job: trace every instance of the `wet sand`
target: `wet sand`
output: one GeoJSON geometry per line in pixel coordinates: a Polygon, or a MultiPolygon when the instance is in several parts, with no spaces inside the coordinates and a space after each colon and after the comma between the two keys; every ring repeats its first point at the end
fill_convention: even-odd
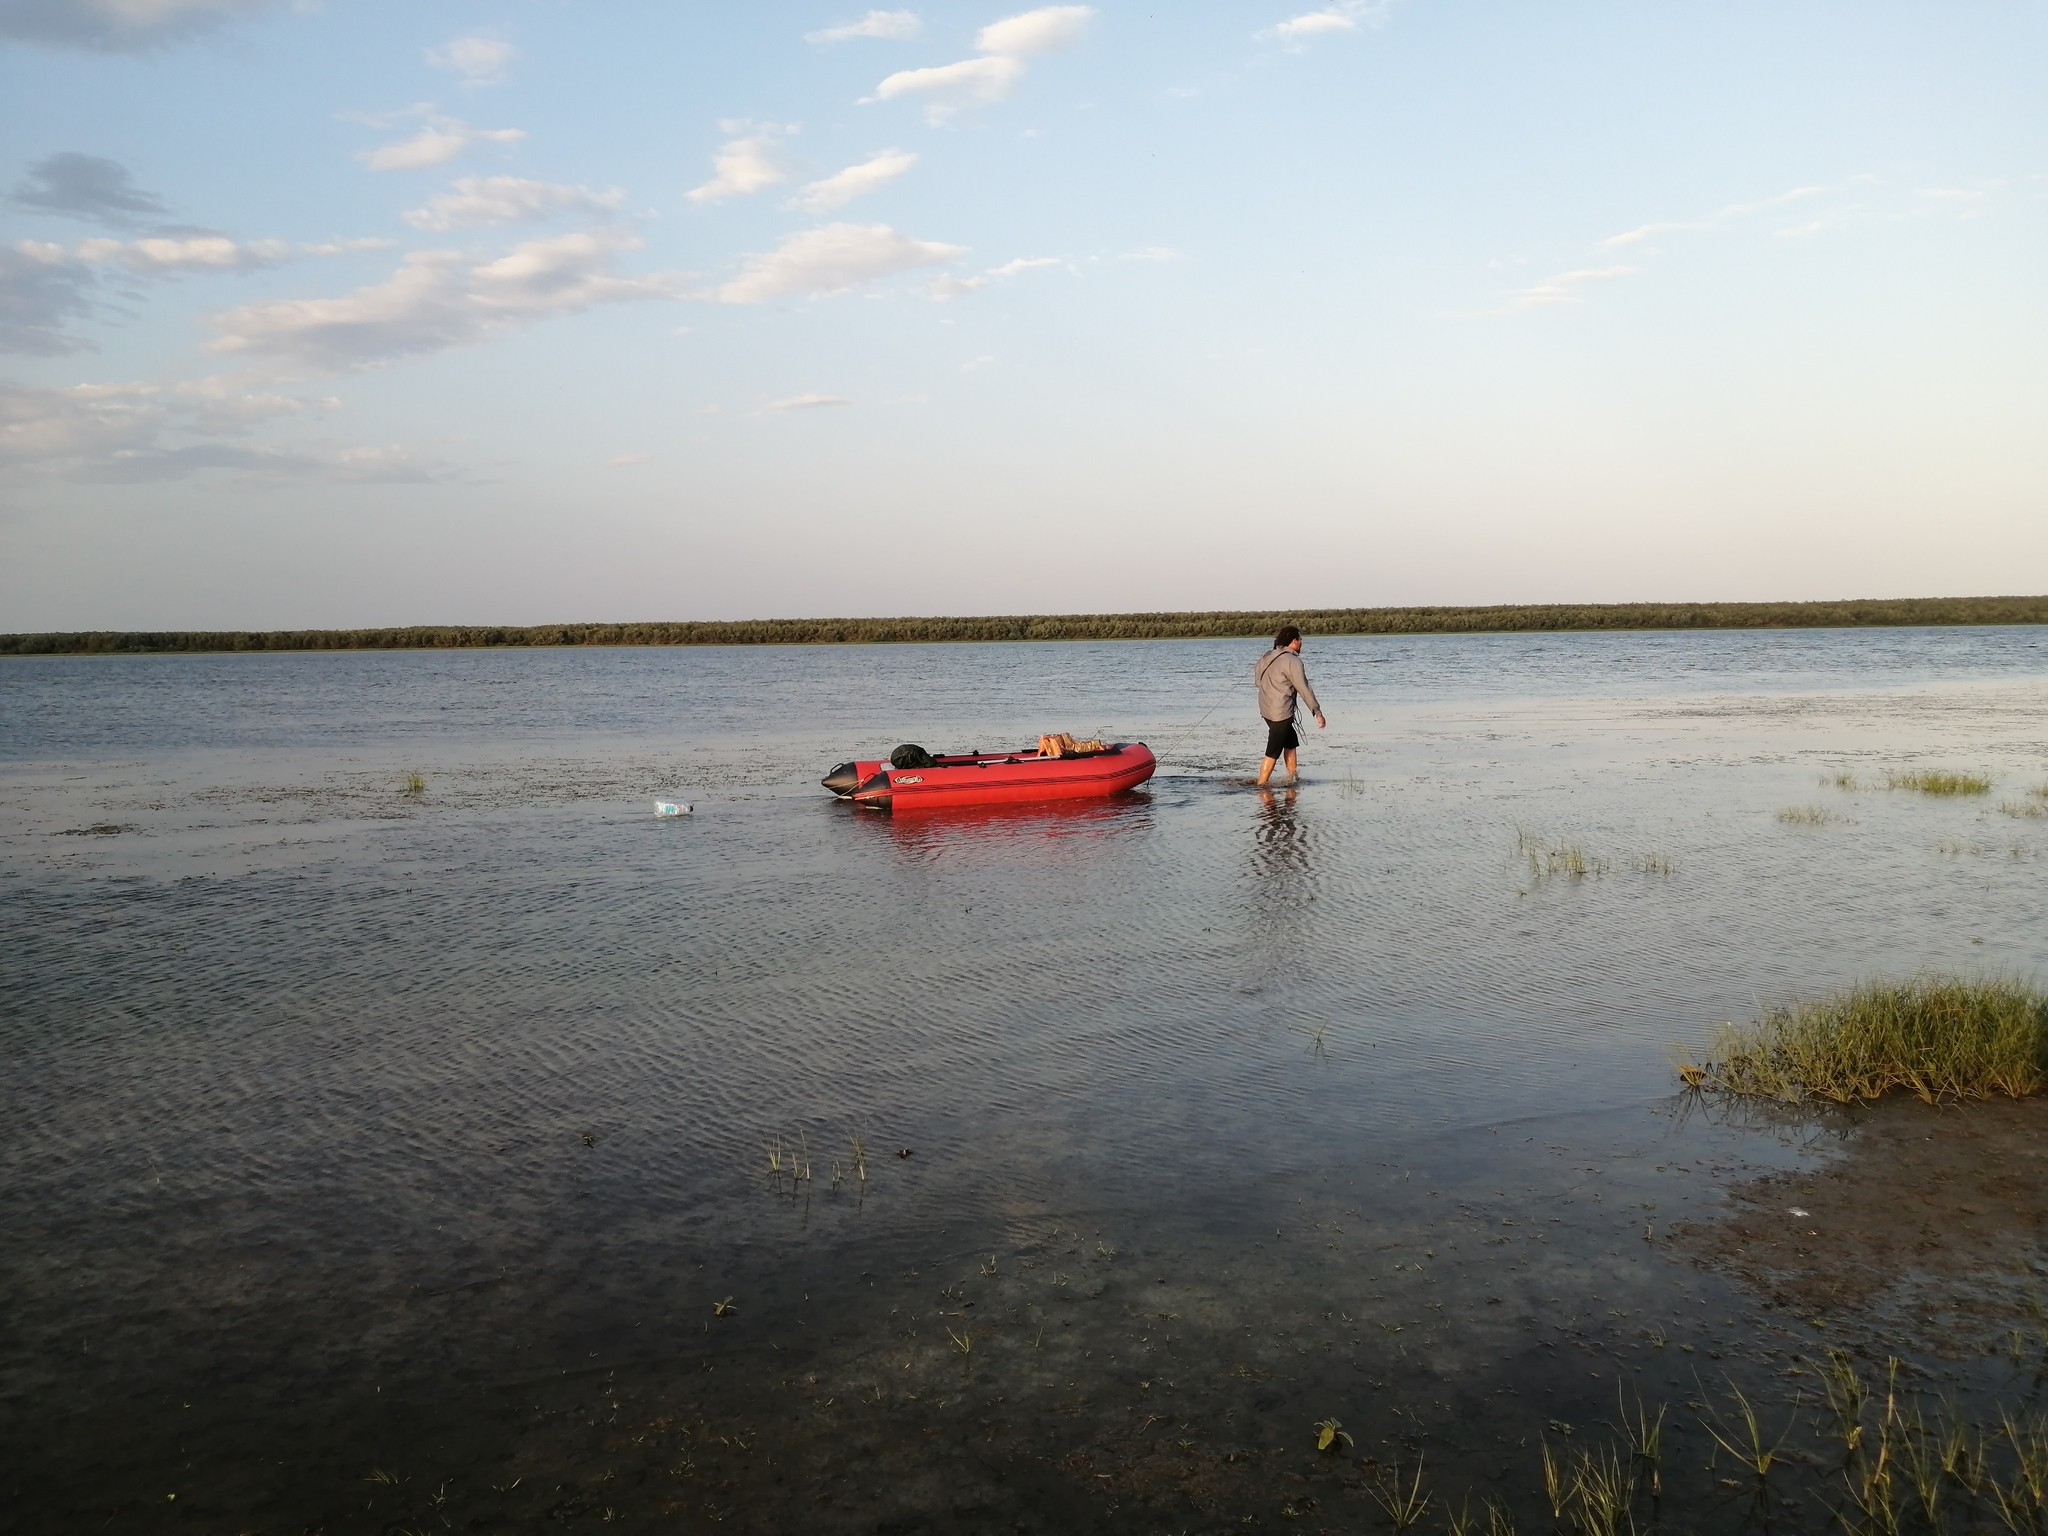
{"type": "Polygon", "coordinates": [[[1842,1152],[1814,1167],[1776,1172],[1729,1187],[1727,1213],[1715,1221],[1689,1223],[1672,1234],[1676,1248],[1705,1268],[1731,1276],[1776,1308],[1825,1321],[1843,1346],[1963,1358],[2009,1347],[2017,1329],[2022,1350],[2037,1350],[2048,1337],[2048,1099],[2006,1100],[1937,1107],[1898,1094],[1876,1105],[1839,1113],[1847,1134],[1842,1152]]]}

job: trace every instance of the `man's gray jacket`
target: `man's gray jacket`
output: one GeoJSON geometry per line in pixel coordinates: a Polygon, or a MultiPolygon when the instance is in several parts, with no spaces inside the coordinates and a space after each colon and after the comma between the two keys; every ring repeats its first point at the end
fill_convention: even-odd
{"type": "Polygon", "coordinates": [[[1312,714],[1320,714],[1319,702],[1306,676],[1305,668],[1298,653],[1289,648],[1281,647],[1270,651],[1255,663],[1252,670],[1258,691],[1260,715],[1270,722],[1291,720],[1295,715],[1297,695],[1307,703],[1312,714]]]}

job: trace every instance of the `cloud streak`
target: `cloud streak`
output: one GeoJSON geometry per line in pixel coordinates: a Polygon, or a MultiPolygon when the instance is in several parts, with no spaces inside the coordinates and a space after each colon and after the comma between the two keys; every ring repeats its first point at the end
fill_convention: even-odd
{"type": "Polygon", "coordinates": [[[1300,14],[1254,34],[1258,40],[1278,42],[1298,48],[1314,38],[1340,33],[1349,33],[1384,23],[1393,10],[1392,0],[1340,0],[1326,8],[1300,14]]]}
{"type": "Polygon", "coordinates": [[[779,413],[804,412],[830,408],[850,406],[852,401],[844,397],[825,394],[813,393],[795,396],[771,402],[762,408],[764,413],[779,413]]]}
{"type": "Polygon", "coordinates": [[[713,154],[713,178],[685,194],[692,203],[709,204],[757,192],[785,181],[789,175],[780,158],[780,142],[784,129],[775,124],[752,125],[734,120],[720,124],[723,131],[740,135],[728,140],[713,154]]]}
{"type": "Polygon", "coordinates": [[[25,240],[0,250],[0,352],[47,357],[94,349],[92,343],[67,331],[67,322],[88,318],[96,311],[97,276],[58,245],[25,240]]]}
{"type": "Polygon", "coordinates": [[[893,149],[878,152],[867,160],[807,185],[791,205],[814,214],[821,214],[835,210],[898,179],[914,166],[918,158],[916,154],[893,149]]]}
{"type": "Polygon", "coordinates": [[[1515,311],[1584,302],[1576,290],[1586,284],[1621,280],[1635,275],[1636,268],[1624,266],[1577,269],[1558,274],[1517,292],[1509,301],[1506,310],[1515,311]]]}
{"type": "Polygon", "coordinates": [[[478,143],[518,143],[526,137],[525,131],[517,129],[477,129],[459,119],[434,115],[415,137],[363,152],[360,157],[372,171],[425,169],[447,163],[478,143]]]}
{"type": "Polygon", "coordinates": [[[916,240],[885,225],[837,223],[795,234],[773,251],[746,256],[740,275],[716,289],[711,296],[727,304],[755,304],[800,294],[832,295],[888,276],[954,261],[966,251],[962,246],[916,240]]]}
{"type": "Polygon", "coordinates": [[[412,252],[391,279],[336,298],[271,301],[231,308],[208,319],[218,334],[208,351],[247,358],[287,373],[344,373],[475,344],[553,316],[573,314],[603,305],[682,298],[685,282],[678,273],[626,275],[616,270],[619,254],[642,247],[639,239],[618,230],[600,230],[529,240],[496,260],[478,262],[452,250],[412,252]]]}
{"type": "Polygon", "coordinates": [[[115,54],[145,53],[206,33],[233,20],[273,9],[277,0],[5,0],[0,5],[0,40],[115,54]]]}
{"type": "Polygon", "coordinates": [[[272,239],[243,244],[223,235],[202,235],[183,238],[160,236],[126,241],[104,238],[82,240],[75,251],[79,260],[96,265],[117,265],[138,276],[158,276],[191,272],[248,271],[277,266],[291,259],[294,251],[286,242],[272,239]]]}
{"type": "Polygon", "coordinates": [[[1601,248],[1616,249],[1645,243],[1665,234],[1702,231],[1827,193],[1829,189],[1821,186],[1800,186],[1766,199],[1727,205],[1706,219],[1648,223],[1601,240],[1598,244],[1601,248]]]}
{"type": "Polygon", "coordinates": [[[857,21],[806,33],[805,41],[817,45],[830,45],[858,39],[873,39],[903,41],[912,40],[921,34],[923,24],[915,12],[908,10],[870,10],[857,21]]]}
{"type": "Polygon", "coordinates": [[[169,210],[159,197],[136,186],[128,169],[115,160],[73,152],[59,152],[31,165],[28,176],[10,195],[11,203],[33,212],[63,216],[118,229],[131,229],[167,216],[169,210]]]}
{"type": "Polygon", "coordinates": [[[435,195],[422,207],[405,211],[401,217],[418,229],[443,232],[456,229],[542,221],[567,214],[599,216],[615,213],[625,201],[624,191],[615,188],[600,192],[582,187],[507,176],[458,179],[448,191],[435,195]]]}
{"type": "Polygon", "coordinates": [[[941,124],[966,109],[1007,99],[1026,72],[1028,59],[1073,47],[1080,41],[1093,17],[1093,8],[1085,5],[1055,5],[1017,14],[982,27],[976,39],[979,56],[946,65],[899,71],[881,80],[868,102],[884,102],[918,94],[930,98],[925,115],[933,124],[941,124]]]}
{"type": "Polygon", "coordinates": [[[43,387],[0,382],[0,468],[15,473],[91,482],[131,483],[185,478],[207,472],[233,473],[273,482],[419,483],[448,478],[449,468],[400,447],[345,446],[316,449],[223,442],[271,421],[335,407],[339,402],[249,391],[237,378],[218,376],[169,386],[140,382],[43,387]]]}
{"type": "Polygon", "coordinates": [[[427,51],[425,59],[432,66],[458,75],[466,88],[474,89],[504,84],[509,78],[509,67],[517,55],[517,49],[508,42],[481,33],[456,38],[441,46],[427,51]]]}

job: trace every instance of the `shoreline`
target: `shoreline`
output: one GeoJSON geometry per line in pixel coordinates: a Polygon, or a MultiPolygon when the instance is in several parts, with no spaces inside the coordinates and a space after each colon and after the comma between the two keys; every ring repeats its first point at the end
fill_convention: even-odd
{"type": "Polygon", "coordinates": [[[2048,595],[1757,603],[1541,604],[995,616],[858,618],[548,624],[524,626],[459,625],[273,630],[113,630],[0,634],[0,656],[662,646],[817,645],[1248,638],[1267,635],[1288,622],[1315,636],[2014,626],[2048,625],[2048,595]]]}

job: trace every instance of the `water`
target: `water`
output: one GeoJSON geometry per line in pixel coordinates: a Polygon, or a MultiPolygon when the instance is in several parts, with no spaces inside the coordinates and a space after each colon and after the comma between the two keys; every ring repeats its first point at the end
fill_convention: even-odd
{"type": "MultiPolygon", "coordinates": [[[[1364,1449],[1410,1446],[1522,1497],[1531,1425],[1595,1416],[1623,1373],[1678,1398],[1698,1362],[1645,1341],[1683,1324],[1732,1369],[1758,1302],[1641,1233],[1716,1208],[1738,1173],[1832,1156],[1840,1127],[1710,1121],[1672,1097],[1671,1045],[1766,1001],[1920,967],[2037,974],[2044,960],[2046,823],[1997,812],[2048,771],[2048,638],[2005,629],[1310,640],[1306,658],[1333,725],[1307,734],[1299,793],[1248,788],[1261,737],[1245,675],[1257,647],[1227,642],[24,659],[0,667],[4,1043],[0,1403],[13,1528],[388,1529],[599,1523],[753,1529],[1176,1529],[1282,1516],[1305,1425],[1334,1414],[1364,1449]],[[936,750],[1007,745],[1059,730],[1151,742],[1164,766],[1147,790],[1111,803],[888,819],[832,802],[814,783],[832,763],[915,739],[936,750]],[[1821,783],[1911,765],[1992,772],[1989,799],[1946,801],[1821,783]],[[1599,871],[1581,880],[1536,873],[1526,841],[1583,846],[1599,871]],[[1562,1318],[1595,1363],[1566,1370],[1542,1332],[1562,1318]],[[655,819],[656,797],[694,802],[690,818],[655,819]]],[[[1314,1518],[1362,1525],[1365,1504],[1327,1489],[1314,1518]]]]}

